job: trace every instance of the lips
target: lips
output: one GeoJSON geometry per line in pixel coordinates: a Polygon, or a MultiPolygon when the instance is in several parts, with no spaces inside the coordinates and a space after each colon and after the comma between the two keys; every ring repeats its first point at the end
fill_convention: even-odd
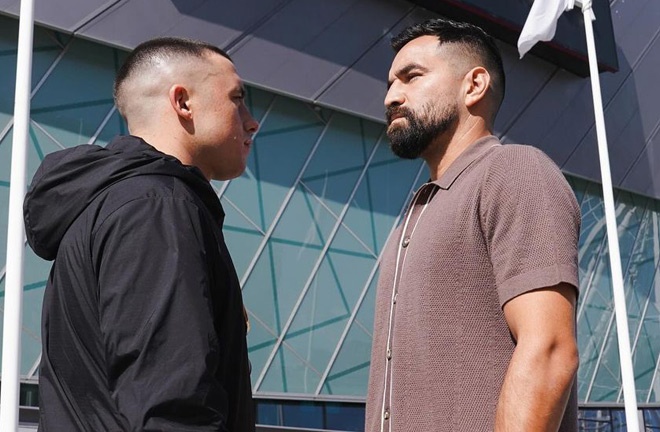
{"type": "MultiPolygon", "coordinates": [[[[402,119],[407,119],[407,116],[402,113],[396,115],[394,115],[388,118],[388,120],[387,124],[388,128],[393,127],[398,127],[397,123],[396,121],[402,119]]],[[[401,123],[402,122],[397,122],[399,123],[401,123]]]]}
{"type": "Polygon", "coordinates": [[[396,108],[388,108],[386,112],[386,116],[388,125],[392,123],[395,120],[401,118],[405,118],[407,117],[409,113],[407,109],[399,107],[394,107],[396,108]]]}

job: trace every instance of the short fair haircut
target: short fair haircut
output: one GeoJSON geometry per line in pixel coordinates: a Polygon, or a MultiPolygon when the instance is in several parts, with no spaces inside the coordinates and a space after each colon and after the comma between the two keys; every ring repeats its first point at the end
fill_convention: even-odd
{"type": "Polygon", "coordinates": [[[208,55],[214,53],[222,56],[231,61],[230,57],[226,52],[212,44],[202,41],[172,37],[155,38],[142,43],[131,52],[119,70],[114,81],[113,94],[115,103],[120,113],[125,117],[124,107],[125,103],[123,92],[124,84],[134,76],[147,72],[160,63],[175,59],[179,60],[187,58],[192,60],[197,59],[205,60],[208,55]]]}
{"type": "Polygon", "coordinates": [[[437,37],[440,45],[447,44],[458,44],[464,53],[475,58],[488,72],[491,77],[493,113],[494,118],[502,102],[505,92],[505,76],[501,54],[493,38],[479,27],[468,23],[458,22],[442,18],[437,18],[413,25],[405,29],[391,40],[392,47],[397,52],[412,40],[428,35],[437,37]]]}

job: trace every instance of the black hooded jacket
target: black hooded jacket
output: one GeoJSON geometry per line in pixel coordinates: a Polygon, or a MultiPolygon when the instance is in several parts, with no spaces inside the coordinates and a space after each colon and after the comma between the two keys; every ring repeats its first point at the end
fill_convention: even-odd
{"type": "Polygon", "coordinates": [[[240,286],[221,231],[224,213],[215,192],[198,169],[185,166],[134,136],[117,137],[107,148],[85,145],[47,155],[35,176],[24,204],[25,227],[29,244],[40,257],[54,261],[43,301],[42,334],[43,351],[40,370],[40,430],[47,432],[91,431],[255,431],[246,341],[246,327],[240,286]]]}

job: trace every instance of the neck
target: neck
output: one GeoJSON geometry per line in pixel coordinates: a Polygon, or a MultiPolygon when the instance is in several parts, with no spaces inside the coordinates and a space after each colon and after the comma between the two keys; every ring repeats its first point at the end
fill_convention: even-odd
{"type": "Polygon", "coordinates": [[[157,131],[148,128],[142,129],[129,130],[131,134],[139,137],[156,149],[163,153],[174,157],[180,161],[183,165],[195,165],[194,161],[195,157],[189,145],[186,144],[185,136],[181,136],[175,132],[165,130],[157,131]]]}
{"type": "Polygon", "coordinates": [[[431,152],[422,156],[429,168],[431,180],[434,181],[440,178],[464,150],[477,140],[484,137],[492,134],[491,130],[484,124],[482,120],[475,117],[470,117],[467,122],[460,123],[454,132],[448,137],[439,136],[430,148],[431,152]]]}

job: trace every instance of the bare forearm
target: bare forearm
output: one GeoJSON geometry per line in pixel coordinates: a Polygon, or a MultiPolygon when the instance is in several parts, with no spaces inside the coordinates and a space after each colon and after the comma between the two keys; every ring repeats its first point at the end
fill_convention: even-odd
{"type": "Polygon", "coordinates": [[[559,350],[528,350],[518,345],[515,351],[508,369],[501,391],[497,409],[495,432],[540,431],[557,431],[561,422],[578,364],[577,352],[573,346],[559,350]]]}

